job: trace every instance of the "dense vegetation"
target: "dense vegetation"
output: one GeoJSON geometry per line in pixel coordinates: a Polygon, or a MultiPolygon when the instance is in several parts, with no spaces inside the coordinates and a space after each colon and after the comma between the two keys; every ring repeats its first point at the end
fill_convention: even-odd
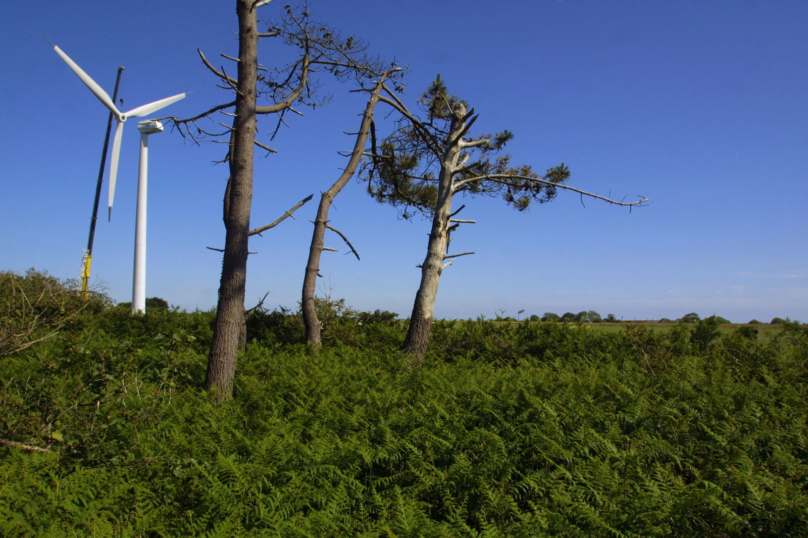
{"type": "Polygon", "coordinates": [[[0,440],[0,536],[372,536],[376,537],[501,536],[805,536],[808,532],[808,447],[806,421],[808,330],[789,322],[773,338],[759,339],[753,326],[722,332],[714,318],[661,331],[630,324],[611,332],[580,323],[436,322],[425,366],[415,370],[397,348],[406,327],[387,312],[355,313],[339,302],[322,301],[325,346],[318,354],[305,348],[301,317],[288,311],[256,312],[249,318],[247,349],[240,355],[234,400],[215,406],[215,396],[201,390],[212,332],[212,312],[156,311],[137,317],[97,296],[80,302],[52,277],[31,272],[26,277],[0,273],[0,440]]]}

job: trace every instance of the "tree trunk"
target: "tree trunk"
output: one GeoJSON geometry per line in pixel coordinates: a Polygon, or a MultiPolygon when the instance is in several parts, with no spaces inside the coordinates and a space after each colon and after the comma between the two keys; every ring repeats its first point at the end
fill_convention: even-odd
{"type": "Polygon", "coordinates": [[[324,237],[328,222],[328,213],[334,199],[344,187],[353,175],[362,158],[373,118],[373,113],[386,78],[392,72],[399,69],[392,69],[385,72],[377,83],[366,106],[354,148],[348,164],[339,179],[322,195],[314,225],[314,229],[305,274],[302,295],[302,310],[307,342],[318,347],[322,346],[321,329],[321,324],[318,318],[315,303],[316,280],[319,272],[320,260],[324,245],[324,237]]]}
{"type": "Polygon", "coordinates": [[[314,229],[304,279],[302,294],[302,312],[305,328],[307,342],[318,347],[322,346],[321,333],[321,324],[317,315],[315,301],[316,281],[319,271],[320,260],[324,244],[324,239],[328,218],[328,214],[333,198],[327,195],[330,190],[322,194],[316,218],[314,224],[314,229]]]}
{"type": "Polygon", "coordinates": [[[434,307],[443,264],[447,249],[452,204],[454,175],[458,167],[458,161],[461,153],[462,135],[465,123],[459,120],[465,116],[466,109],[461,104],[454,113],[449,139],[454,143],[446,149],[441,167],[437,201],[433,219],[426,257],[422,265],[422,275],[416,297],[408,331],[402,348],[412,356],[413,361],[417,366],[421,366],[425,357],[433,323],[434,307]]]}
{"type": "Polygon", "coordinates": [[[226,238],[216,317],[204,389],[216,391],[218,402],[232,397],[237,355],[241,333],[245,322],[244,305],[252,192],[254,143],[256,131],[256,111],[257,53],[258,30],[255,9],[251,0],[237,0],[237,12],[239,24],[239,53],[237,90],[230,162],[230,177],[225,204],[225,216],[226,238]]]}

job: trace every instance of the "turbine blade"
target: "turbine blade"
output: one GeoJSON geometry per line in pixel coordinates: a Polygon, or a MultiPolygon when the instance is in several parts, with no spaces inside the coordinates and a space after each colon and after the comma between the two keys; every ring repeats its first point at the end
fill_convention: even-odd
{"type": "Polygon", "coordinates": [[[121,114],[119,110],[115,107],[114,103],[107,93],[85,72],[74,62],[57,46],[53,45],[55,51],[64,61],[70,68],[85,84],[100,101],[120,119],[121,114]]]}
{"type": "Polygon", "coordinates": [[[109,220],[111,220],[111,216],[116,185],[117,175],[123,130],[124,122],[119,121],[116,129],[112,151],[110,172],[109,185],[109,220]]]}
{"type": "Polygon", "coordinates": [[[125,113],[125,117],[140,117],[148,115],[186,97],[186,93],[182,93],[141,106],[125,113]]]}

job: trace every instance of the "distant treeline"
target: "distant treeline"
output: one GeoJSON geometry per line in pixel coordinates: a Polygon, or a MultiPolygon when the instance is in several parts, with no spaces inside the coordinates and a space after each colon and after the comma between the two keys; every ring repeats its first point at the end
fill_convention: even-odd
{"type": "MultiPolygon", "coordinates": [[[[541,317],[535,314],[525,318],[533,322],[567,322],[590,323],[619,323],[623,321],[616,318],[615,314],[608,314],[604,317],[594,310],[577,312],[577,314],[568,311],[562,315],[551,312],[547,312],[541,317]]],[[[647,322],[672,323],[697,323],[703,319],[696,313],[689,313],[677,319],[662,318],[658,320],[643,320],[647,322]]],[[[800,322],[786,318],[775,317],[769,323],[773,325],[800,322]]],[[[719,325],[728,324],[732,324],[732,322],[720,316],[714,315],[704,319],[715,320],[719,325]]],[[[497,316],[497,320],[502,321],[519,321],[519,318],[497,316]]],[[[763,322],[753,319],[748,322],[748,324],[763,324],[763,322]]],[[[636,322],[639,320],[630,320],[636,322]]]]}

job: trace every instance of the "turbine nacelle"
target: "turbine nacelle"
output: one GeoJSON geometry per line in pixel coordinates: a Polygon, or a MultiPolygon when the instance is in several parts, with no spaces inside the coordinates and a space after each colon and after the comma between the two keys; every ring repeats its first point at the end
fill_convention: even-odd
{"type": "Polygon", "coordinates": [[[186,93],[179,94],[143,105],[126,112],[121,112],[115,105],[113,101],[100,85],[99,85],[57,46],[51,43],[55,52],[59,55],[68,66],[85,84],[90,90],[112,113],[118,123],[116,129],[113,144],[111,160],[109,187],[109,217],[110,221],[114,198],[123,129],[126,120],[131,117],[141,117],[149,115],[184,98],[186,93]]]}

